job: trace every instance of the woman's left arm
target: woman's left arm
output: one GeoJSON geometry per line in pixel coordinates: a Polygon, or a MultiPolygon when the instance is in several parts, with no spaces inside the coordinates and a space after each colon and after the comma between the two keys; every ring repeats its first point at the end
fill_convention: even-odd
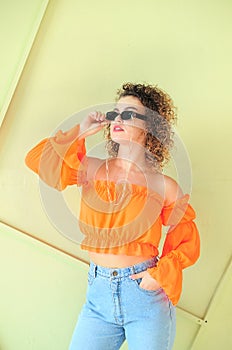
{"type": "Polygon", "coordinates": [[[182,270],[187,267],[193,265],[199,257],[200,253],[200,240],[198,230],[194,220],[196,216],[194,210],[188,202],[189,198],[188,194],[183,196],[181,191],[177,184],[173,181],[169,181],[169,189],[167,193],[170,195],[166,197],[166,203],[162,210],[161,215],[163,225],[170,226],[165,240],[161,257],[156,267],[147,270],[152,277],[158,282],[174,305],[176,305],[180,297],[182,288],[182,270]],[[173,198],[177,198],[176,200],[172,201],[173,198]]]}

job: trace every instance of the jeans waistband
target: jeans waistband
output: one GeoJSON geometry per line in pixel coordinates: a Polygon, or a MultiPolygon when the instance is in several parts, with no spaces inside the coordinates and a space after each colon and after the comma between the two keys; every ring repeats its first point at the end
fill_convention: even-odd
{"type": "Polygon", "coordinates": [[[118,278],[127,277],[130,275],[144,271],[149,268],[155,267],[158,261],[158,257],[154,257],[152,258],[131,266],[123,268],[109,268],[94,264],[91,260],[90,264],[89,273],[94,276],[96,277],[98,275],[104,277],[113,278],[111,277],[118,278]]]}

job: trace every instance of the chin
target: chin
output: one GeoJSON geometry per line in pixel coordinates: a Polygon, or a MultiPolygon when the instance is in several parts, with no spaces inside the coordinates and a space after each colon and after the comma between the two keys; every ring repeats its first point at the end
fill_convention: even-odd
{"type": "Polygon", "coordinates": [[[119,137],[115,136],[111,137],[111,139],[115,142],[120,144],[124,143],[125,144],[129,142],[130,142],[130,140],[122,135],[121,136],[117,136],[119,137]]]}

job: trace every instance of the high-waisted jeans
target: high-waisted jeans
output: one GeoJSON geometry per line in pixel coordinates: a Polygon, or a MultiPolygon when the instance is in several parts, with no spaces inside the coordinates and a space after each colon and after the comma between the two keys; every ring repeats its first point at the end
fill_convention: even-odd
{"type": "Polygon", "coordinates": [[[88,276],[88,282],[87,299],[80,314],[76,327],[74,331],[69,350],[118,350],[126,338],[130,350],[171,350],[173,345],[176,325],[175,308],[166,295],[162,288],[155,291],[145,290],[140,287],[141,280],[133,280],[129,278],[130,275],[144,271],[148,268],[156,266],[157,258],[152,258],[141,263],[125,268],[108,268],[96,265],[91,261],[88,276]]]}

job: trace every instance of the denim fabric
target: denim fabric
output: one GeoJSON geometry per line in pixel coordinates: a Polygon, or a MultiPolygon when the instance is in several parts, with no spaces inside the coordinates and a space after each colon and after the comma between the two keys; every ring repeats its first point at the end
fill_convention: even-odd
{"type": "Polygon", "coordinates": [[[175,308],[167,297],[162,288],[155,291],[149,291],[141,288],[140,285],[141,280],[130,280],[130,275],[144,271],[150,267],[154,267],[157,261],[156,257],[141,263],[129,267],[116,269],[97,266],[91,262],[88,277],[88,282],[87,299],[80,314],[72,339],[69,350],[118,350],[126,338],[130,350],[168,350],[172,349],[175,335],[176,321],[175,308]]]}

